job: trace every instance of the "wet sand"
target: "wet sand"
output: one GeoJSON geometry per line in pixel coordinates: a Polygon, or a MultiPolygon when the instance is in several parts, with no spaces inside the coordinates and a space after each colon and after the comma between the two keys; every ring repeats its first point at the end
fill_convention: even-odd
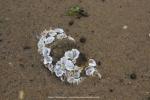
{"type": "MultiPolygon", "coordinates": [[[[0,100],[19,100],[19,90],[24,98],[21,100],[52,100],[47,97],[49,96],[99,96],[101,100],[150,100],[150,35],[149,37],[150,29],[150,0],[23,0],[0,0],[0,70],[0,100]],[[84,52],[91,58],[95,58],[99,64],[97,68],[103,76],[101,80],[95,77],[89,78],[77,86],[75,85],[69,85],[62,82],[49,72],[42,64],[40,56],[37,51],[37,45],[36,34],[50,27],[60,27],[64,29],[68,35],[70,35],[76,39],[80,49],[84,52]],[[89,15],[88,17],[77,18],[66,16],[66,10],[70,7],[76,4],[80,5],[87,11],[89,15]],[[84,43],[80,40],[81,36],[87,39],[84,43]]],[[[63,99],[67,100],[71,99],[63,99]]]]}

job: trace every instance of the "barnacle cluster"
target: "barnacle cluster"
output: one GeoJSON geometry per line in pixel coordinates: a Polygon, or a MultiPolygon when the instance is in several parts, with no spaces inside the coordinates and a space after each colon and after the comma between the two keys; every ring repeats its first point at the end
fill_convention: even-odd
{"type": "Polygon", "coordinates": [[[83,67],[77,65],[77,59],[79,58],[80,52],[78,49],[74,48],[72,48],[68,50],[66,50],[61,58],[58,59],[60,60],[55,61],[52,53],[53,47],[52,45],[59,40],[63,42],[64,39],[66,39],[70,41],[71,42],[75,42],[74,38],[70,37],[72,36],[67,36],[63,29],[59,28],[55,28],[57,29],[51,29],[43,31],[40,35],[39,40],[37,45],[38,47],[38,52],[42,55],[43,59],[43,63],[48,70],[55,74],[61,81],[65,81],[71,84],[78,84],[87,76],[99,75],[98,76],[100,79],[101,77],[101,76],[99,72],[97,71],[96,67],[96,63],[94,59],[89,59],[87,63],[89,63],[83,67]],[[86,74],[82,76],[81,73],[82,73],[86,74]]]}

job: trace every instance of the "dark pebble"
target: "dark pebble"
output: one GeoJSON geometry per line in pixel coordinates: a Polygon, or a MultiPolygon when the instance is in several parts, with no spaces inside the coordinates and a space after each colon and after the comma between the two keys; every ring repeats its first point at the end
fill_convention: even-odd
{"type": "Polygon", "coordinates": [[[72,26],[74,23],[74,22],[72,19],[71,22],[70,20],[68,24],[70,25],[68,26],[72,26]]]}
{"type": "Polygon", "coordinates": [[[86,42],[86,38],[85,37],[81,37],[80,40],[81,43],[85,43],[86,42]]]}
{"type": "Polygon", "coordinates": [[[130,79],[136,79],[137,77],[135,73],[131,73],[130,75],[130,79]]]}
{"type": "Polygon", "coordinates": [[[94,33],[96,31],[93,30],[90,32],[94,33]]]}
{"type": "Polygon", "coordinates": [[[79,16],[88,17],[90,15],[82,9],[79,11],[79,16]]]}
{"type": "Polygon", "coordinates": [[[23,49],[26,50],[27,50],[32,48],[29,46],[24,46],[23,49]]]}
{"type": "Polygon", "coordinates": [[[107,0],[102,0],[102,2],[105,2],[107,0]]]}
{"type": "Polygon", "coordinates": [[[0,39],[0,43],[1,42],[4,40],[0,39]]]}
{"type": "Polygon", "coordinates": [[[31,82],[33,82],[33,79],[28,80],[31,82]]]}
{"type": "Polygon", "coordinates": [[[114,90],[113,89],[109,89],[109,92],[113,92],[114,90]]]}
{"type": "Polygon", "coordinates": [[[98,65],[100,66],[101,65],[101,61],[98,61],[97,64],[98,65]]]}
{"type": "Polygon", "coordinates": [[[31,67],[34,67],[34,64],[32,64],[31,67]]]}
{"type": "Polygon", "coordinates": [[[77,15],[76,18],[79,19],[83,16],[77,15]]]}

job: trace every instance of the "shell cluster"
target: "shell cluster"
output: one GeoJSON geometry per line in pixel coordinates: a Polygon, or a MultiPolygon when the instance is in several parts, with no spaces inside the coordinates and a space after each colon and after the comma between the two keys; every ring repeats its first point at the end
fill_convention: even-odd
{"type": "Polygon", "coordinates": [[[99,72],[97,71],[96,67],[96,63],[94,59],[89,59],[88,62],[88,66],[87,64],[84,68],[77,65],[76,64],[77,59],[79,58],[80,52],[78,49],[74,48],[70,49],[72,50],[65,51],[64,56],[59,59],[54,65],[53,60],[53,56],[51,54],[51,48],[47,45],[51,45],[58,40],[67,39],[75,42],[75,39],[70,36],[67,36],[63,29],[59,28],[55,28],[55,29],[46,30],[41,33],[39,39],[37,46],[38,46],[38,52],[42,55],[43,59],[43,63],[48,70],[55,74],[61,81],[65,81],[71,84],[79,84],[82,80],[86,78],[86,76],[90,76],[97,75],[100,79],[101,77],[101,76],[99,72]],[[81,73],[83,73],[86,75],[81,76],[81,73]]]}

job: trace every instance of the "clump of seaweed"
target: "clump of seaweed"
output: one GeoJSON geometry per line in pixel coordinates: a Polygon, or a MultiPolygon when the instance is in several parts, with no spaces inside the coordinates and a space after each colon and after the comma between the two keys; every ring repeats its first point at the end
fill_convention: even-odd
{"type": "Polygon", "coordinates": [[[89,15],[85,10],[78,5],[73,5],[75,6],[70,7],[67,12],[67,15],[70,16],[76,16],[77,18],[84,17],[88,17],[89,15]]]}

